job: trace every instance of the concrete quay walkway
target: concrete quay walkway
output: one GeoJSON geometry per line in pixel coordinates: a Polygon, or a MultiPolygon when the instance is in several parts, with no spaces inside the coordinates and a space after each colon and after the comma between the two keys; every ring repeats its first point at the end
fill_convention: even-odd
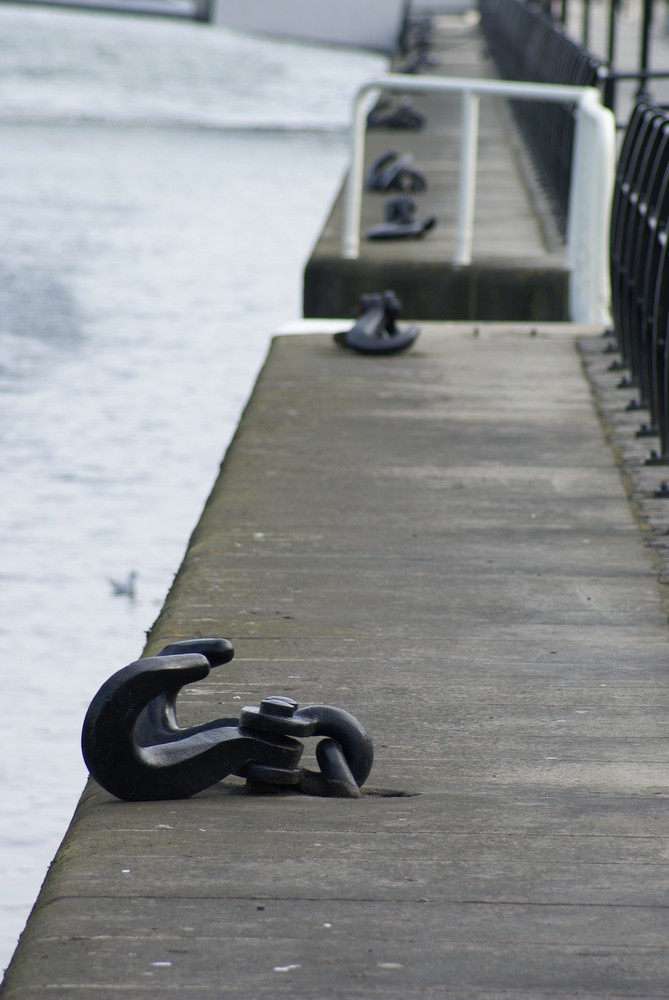
{"type": "Polygon", "coordinates": [[[341,349],[324,333],[276,338],[170,594],[149,638],[147,654],[183,637],[225,635],[235,642],[235,659],[183,693],[182,724],[231,714],[271,693],[346,707],[366,725],[375,743],[375,762],[363,800],[247,795],[233,778],[188,801],[121,804],[90,781],[7,974],[1,1000],[95,997],[277,998],[477,999],[669,996],[669,851],[669,685],[666,589],[625,492],[620,469],[603,433],[612,421],[614,389],[602,424],[593,395],[608,379],[599,331],[566,325],[424,324],[415,348],[402,355],[366,358],[341,349]]]}

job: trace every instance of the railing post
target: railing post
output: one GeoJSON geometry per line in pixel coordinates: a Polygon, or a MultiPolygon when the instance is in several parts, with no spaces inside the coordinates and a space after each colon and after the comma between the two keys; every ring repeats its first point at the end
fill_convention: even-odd
{"type": "Polygon", "coordinates": [[[610,70],[613,71],[615,67],[615,53],[616,35],[617,19],[620,0],[610,0],[608,38],[608,43],[607,56],[610,70]]]}
{"type": "Polygon", "coordinates": [[[453,262],[457,265],[470,265],[472,252],[476,184],[480,96],[469,89],[464,89],[462,99],[462,121],[459,192],[455,257],[453,262]]]}
{"type": "Polygon", "coordinates": [[[649,60],[650,40],[653,17],[653,0],[644,0],[643,7],[642,37],[641,42],[640,64],[639,68],[642,72],[647,70],[649,66],[649,60]]]}
{"type": "Polygon", "coordinates": [[[615,119],[612,112],[601,105],[596,91],[589,91],[579,101],[572,155],[571,184],[567,233],[567,261],[570,272],[569,291],[569,315],[572,322],[609,324],[610,320],[609,309],[610,290],[607,239],[610,228],[610,210],[615,168],[615,119]]]}
{"type": "Polygon", "coordinates": [[[344,259],[355,259],[359,258],[360,242],[360,223],[364,175],[365,128],[366,124],[365,99],[371,88],[364,85],[358,92],[355,99],[351,129],[351,160],[347,182],[342,231],[342,255],[344,259]]]}
{"type": "Polygon", "coordinates": [[[582,19],[582,36],[581,43],[583,48],[587,49],[589,44],[590,14],[590,0],[583,0],[582,19]]]}

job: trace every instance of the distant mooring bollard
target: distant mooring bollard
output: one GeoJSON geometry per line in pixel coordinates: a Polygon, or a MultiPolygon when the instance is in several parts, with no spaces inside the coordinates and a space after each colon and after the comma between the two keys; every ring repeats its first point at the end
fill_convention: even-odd
{"type": "Polygon", "coordinates": [[[419,327],[413,324],[402,331],[396,324],[401,312],[401,303],[393,291],[388,290],[381,293],[363,294],[360,298],[360,317],[349,330],[334,334],[335,343],[363,354],[388,354],[395,353],[408,349],[418,337],[419,327]]]}
{"type": "Polygon", "coordinates": [[[235,656],[231,641],[223,638],[185,640],[167,645],[157,656],[141,659],[121,669],[105,682],[91,702],[83,724],[82,753],[92,777],[113,796],[130,801],[187,798],[233,774],[245,778],[251,791],[268,791],[280,788],[316,795],[353,798],[362,797],[361,787],[369,776],[373,761],[373,746],[367,732],[354,716],[342,709],[325,705],[309,705],[301,708],[290,698],[274,696],[264,699],[259,707],[244,707],[239,718],[224,718],[182,729],[177,722],[176,699],[182,688],[207,676],[212,668],[228,662],[235,656]],[[324,737],[315,749],[319,772],[298,767],[304,747],[300,739],[313,736],[324,737]]]}
{"type": "Polygon", "coordinates": [[[380,155],[372,164],[367,172],[365,179],[365,186],[367,191],[408,191],[415,192],[424,191],[427,187],[427,182],[424,174],[413,165],[413,156],[407,153],[400,156],[392,150],[380,155]]]}
{"type": "Polygon", "coordinates": [[[420,220],[415,219],[416,204],[408,195],[404,194],[388,200],[384,207],[384,221],[371,227],[366,233],[366,239],[386,241],[421,238],[435,226],[437,221],[435,216],[429,215],[420,220]]]}

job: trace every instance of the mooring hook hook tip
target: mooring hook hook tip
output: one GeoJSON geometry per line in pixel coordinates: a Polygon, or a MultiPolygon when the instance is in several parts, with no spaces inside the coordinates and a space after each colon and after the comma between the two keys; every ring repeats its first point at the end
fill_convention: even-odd
{"type": "Polygon", "coordinates": [[[214,638],[201,638],[176,640],[163,647],[157,655],[161,656],[180,655],[186,653],[199,653],[205,656],[213,668],[231,661],[234,656],[234,645],[229,639],[221,637],[214,638]]]}

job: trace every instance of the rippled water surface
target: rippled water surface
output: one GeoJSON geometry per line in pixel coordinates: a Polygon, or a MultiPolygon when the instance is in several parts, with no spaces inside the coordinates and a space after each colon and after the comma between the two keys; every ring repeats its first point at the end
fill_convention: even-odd
{"type": "Polygon", "coordinates": [[[0,961],[6,965],[86,778],[79,746],[81,722],[90,699],[107,675],[138,656],[171,582],[267,348],[272,328],[300,314],[302,269],[345,168],[351,97],[358,84],[381,68],[379,57],[247,38],[193,23],[4,5],[0,7],[0,312],[0,661],[3,719],[0,735],[0,961]],[[136,600],[114,596],[108,578],[124,578],[133,569],[138,572],[136,600]]]}

